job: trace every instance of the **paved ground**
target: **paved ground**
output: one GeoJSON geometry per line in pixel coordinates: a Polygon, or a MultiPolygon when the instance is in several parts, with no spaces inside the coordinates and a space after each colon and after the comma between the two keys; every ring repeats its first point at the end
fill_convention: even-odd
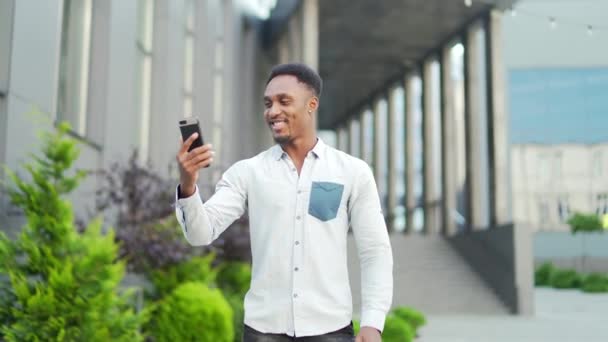
{"type": "Polygon", "coordinates": [[[425,342],[553,342],[608,342],[608,294],[586,294],[576,290],[557,290],[540,288],[535,290],[535,315],[530,317],[508,316],[430,316],[426,326],[421,329],[420,336],[416,341],[425,342]]]}

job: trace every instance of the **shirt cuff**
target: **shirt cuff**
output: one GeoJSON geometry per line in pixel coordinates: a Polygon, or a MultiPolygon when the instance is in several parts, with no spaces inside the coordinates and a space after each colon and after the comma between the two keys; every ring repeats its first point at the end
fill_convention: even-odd
{"type": "Polygon", "coordinates": [[[362,312],[362,317],[360,325],[362,327],[366,326],[374,328],[381,332],[383,331],[386,315],[385,311],[377,310],[367,310],[362,312]]]}
{"type": "Polygon", "coordinates": [[[196,203],[196,202],[200,201],[199,190],[197,185],[195,185],[195,191],[191,196],[187,197],[180,198],[179,196],[180,190],[180,186],[178,185],[176,189],[175,199],[176,201],[176,207],[180,209],[182,209],[196,203]]]}

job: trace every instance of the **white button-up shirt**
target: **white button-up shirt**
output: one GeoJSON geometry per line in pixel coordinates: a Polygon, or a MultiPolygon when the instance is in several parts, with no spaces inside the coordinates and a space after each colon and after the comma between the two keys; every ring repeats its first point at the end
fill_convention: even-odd
{"type": "Polygon", "coordinates": [[[392,268],[393,264],[391,247],[375,182],[370,167],[363,161],[326,145],[319,139],[313,150],[308,153],[299,175],[289,156],[277,145],[252,158],[238,162],[227,170],[217,185],[215,194],[203,203],[197,191],[193,196],[177,200],[176,215],[188,242],[193,245],[206,245],[211,243],[233,222],[248,210],[252,253],[252,278],[250,288],[245,297],[245,324],[261,332],[287,334],[293,336],[307,336],[324,334],[347,326],[352,318],[352,299],[347,266],[347,234],[350,226],[354,234],[361,266],[362,298],[361,326],[370,326],[382,331],[386,315],[391,306],[393,286],[392,268]]]}

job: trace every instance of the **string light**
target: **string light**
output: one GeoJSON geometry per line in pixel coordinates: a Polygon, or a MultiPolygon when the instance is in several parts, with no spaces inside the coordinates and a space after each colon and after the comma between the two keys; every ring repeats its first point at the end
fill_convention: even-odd
{"type": "Polygon", "coordinates": [[[550,26],[552,29],[556,29],[557,25],[557,22],[555,18],[553,17],[549,17],[550,25],[550,26]]]}
{"type": "MultiPolygon", "coordinates": [[[[515,17],[520,15],[523,17],[533,17],[548,20],[551,29],[557,29],[557,18],[553,16],[548,16],[544,14],[532,11],[524,10],[520,7],[516,10],[515,6],[511,6],[503,11],[509,12],[511,17],[515,17]]],[[[592,23],[583,23],[572,20],[566,20],[560,17],[560,26],[568,26],[582,28],[586,29],[587,35],[592,36],[598,31],[608,31],[608,25],[596,25],[592,23]]],[[[489,5],[494,5],[496,4],[494,0],[464,0],[464,4],[468,7],[472,6],[474,2],[489,5]]]]}

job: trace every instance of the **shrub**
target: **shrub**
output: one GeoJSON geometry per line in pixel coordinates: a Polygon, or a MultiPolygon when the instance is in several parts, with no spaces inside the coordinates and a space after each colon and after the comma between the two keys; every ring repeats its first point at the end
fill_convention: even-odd
{"type": "Polygon", "coordinates": [[[563,289],[569,289],[576,288],[580,287],[581,283],[581,278],[575,270],[569,269],[563,270],[556,270],[552,275],[550,281],[551,285],[556,288],[563,289]]]}
{"type": "Polygon", "coordinates": [[[426,319],[422,313],[412,308],[406,307],[399,307],[392,310],[392,313],[397,317],[403,320],[409,324],[412,328],[415,334],[420,327],[426,324],[426,319]]]}
{"type": "MultiPolygon", "coordinates": [[[[176,182],[174,178],[161,175],[149,164],[145,165],[139,162],[138,153],[134,151],[126,164],[114,162],[107,169],[96,171],[101,177],[101,184],[96,193],[96,212],[107,212],[116,218],[116,225],[121,228],[116,231],[116,237],[121,243],[120,256],[126,258],[129,271],[145,273],[158,268],[164,268],[177,264],[190,258],[205,250],[201,248],[193,249],[185,240],[175,217],[172,205],[175,200],[175,194],[176,182]]],[[[167,174],[172,174],[170,168],[167,174]]]]}
{"type": "Polygon", "coordinates": [[[233,314],[233,318],[232,323],[234,331],[234,342],[241,342],[243,334],[244,322],[244,297],[240,295],[231,294],[224,292],[224,294],[232,310],[233,314]]]}
{"type": "Polygon", "coordinates": [[[234,338],[234,333],[232,325],[232,311],[229,304],[218,289],[210,289],[204,284],[197,282],[188,282],[179,286],[167,297],[158,304],[154,312],[154,318],[148,326],[148,333],[158,342],[188,341],[215,342],[232,342],[234,338]]]}
{"type": "Polygon", "coordinates": [[[535,272],[535,285],[538,286],[550,286],[551,284],[551,279],[553,275],[553,274],[556,270],[554,266],[551,263],[547,262],[541,265],[535,272]]]}
{"type": "Polygon", "coordinates": [[[353,327],[355,336],[359,333],[360,329],[360,322],[357,320],[353,320],[353,327]]]}
{"type": "Polygon", "coordinates": [[[566,222],[570,225],[571,231],[574,234],[578,232],[586,232],[603,231],[602,223],[599,217],[594,214],[590,214],[576,213],[566,222]]]}
{"type": "Polygon", "coordinates": [[[55,133],[44,134],[42,155],[24,166],[32,181],[25,181],[14,173],[7,171],[13,185],[7,189],[12,203],[24,211],[27,222],[19,237],[13,241],[0,234],[0,291],[3,306],[0,310],[0,340],[13,341],[142,341],[139,328],[144,316],[135,313],[130,304],[130,291],[120,293],[119,284],[124,274],[124,263],[117,262],[118,246],[114,241],[113,231],[102,235],[100,220],[92,222],[82,235],[76,231],[71,203],[64,197],[78,186],[85,173],[67,174],[79,154],[74,140],[68,137],[69,126],[61,123],[55,133]]]}
{"type": "Polygon", "coordinates": [[[251,278],[251,269],[250,265],[242,262],[225,262],[218,267],[217,278],[217,284],[221,289],[227,293],[233,294],[244,297],[250,286],[251,278]]]}
{"type": "Polygon", "coordinates": [[[182,283],[196,281],[208,285],[213,285],[215,281],[217,272],[212,266],[215,256],[211,253],[203,257],[194,257],[179,264],[170,266],[164,269],[156,270],[152,271],[150,277],[156,292],[147,294],[153,298],[161,298],[170,293],[182,283]]]}
{"type": "Polygon", "coordinates": [[[382,341],[387,342],[409,342],[413,341],[415,334],[413,329],[407,322],[393,314],[389,314],[386,318],[384,329],[382,335],[382,341]]]}
{"type": "Polygon", "coordinates": [[[592,273],[585,277],[582,284],[582,289],[584,292],[595,293],[608,292],[608,275],[605,275],[597,273],[592,273]]]}

